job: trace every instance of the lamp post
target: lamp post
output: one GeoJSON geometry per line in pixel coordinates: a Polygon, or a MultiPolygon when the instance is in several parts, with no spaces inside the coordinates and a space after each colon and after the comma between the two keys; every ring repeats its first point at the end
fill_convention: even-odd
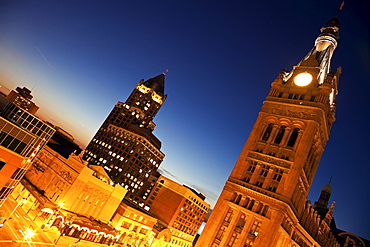
{"type": "Polygon", "coordinates": [[[63,224],[62,227],[60,234],[56,240],[54,240],[55,245],[56,245],[61,237],[62,236],[66,235],[65,234],[65,231],[67,227],[67,225],[63,224]]]}
{"type": "Polygon", "coordinates": [[[30,228],[26,228],[22,233],[22,234],[24,237],[22,241],[18,246],[21,246],[24,242],[25,240],[29,241],[28,239],[34,236],[35,234],[35,232],[30,228]]]}
{"type": "Polygon", "coordinates": [[[56,240],[54,240],[55,246],[63,235],[64,236],[66,235],[64,234],[68,231],[67,230],[69,227],[73,222],[74,216],[72,215],[67,215],[66,219],[65,220],[65,224],[63,221],[62,226],[59,230],[60,230],[60,234],[56,240]]]}

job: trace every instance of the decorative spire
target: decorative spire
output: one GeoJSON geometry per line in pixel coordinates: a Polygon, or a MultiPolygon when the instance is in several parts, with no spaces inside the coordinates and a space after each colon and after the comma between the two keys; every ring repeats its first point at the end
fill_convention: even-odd
{"type": "Polygon", "coordinates": [[[314,46],[310,51],[304,58],[295,68],[300,67],[315,67],[320,69],[320,70],[317,76],[318,85],[323,84],[327,75],[330,71],[330,65],[331,59],[335,50],[337,46],[337,41],[339,38],[339,26],[340,28],[339,20],[335,17],[328,21],[324,28],[320,28],[321,34],[316,38],[314,46]]]}
{"type": "Polygon", "coordinates": [[[158,94],[162,96],[164,96],[164,83],[165,73],[163,73],[153,78],[151,78],[144,82],[143,84],[148,87],[152,89],[158,94]]]}
{"type": "Polygon", "coordinates": [[[340,8],[339,6],[338,10],[336,14],[336,18],[338,18],[339,12],[343,9],[344,5],[344,0],[341,2],[340,8]]]}
{"type": "Polygon", "coordinates": [[[318,207],[327,208],[330,197],[332,192],[332,188],[330,184],[331,180],[331,178],[329,182],[329,183],[323,187],[323,189],[321,191],[320,196],[318,200],[315,204],[318,207]]]}

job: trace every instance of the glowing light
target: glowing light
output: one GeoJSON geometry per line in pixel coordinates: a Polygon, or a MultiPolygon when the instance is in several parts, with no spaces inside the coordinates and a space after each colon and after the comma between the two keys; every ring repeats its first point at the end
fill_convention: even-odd
{"type": "Polygon", "coordinates": [[[137,88],[140,92],[144,93],[148,93],[150,90],[151,89],[143,85],[138,85],[137,88]]]}
{"type": "Polygon", "coordinates": [[[23,233],[23,234],[26,239],[29,238],[33,237],[35,234],[35,233],[32,229],[28,228],[26,228],[24,232],[23,233]]]}
{"type": "Polygon", "coordinates": [[[158,102],[156,103],[162,104],[163,103],[162,98],[162,97],[154,92],[152,92],[152,97],[153,101],[158,102]]]}
{"type": "Polygon", "coordinates": [[[294,81],[294,83],[298,86],[305,86],[311,83],[313,78],[311,74],[306,72],[302,72],[304,73],[299,73],[299,74],[295,76],[294,81]]]}

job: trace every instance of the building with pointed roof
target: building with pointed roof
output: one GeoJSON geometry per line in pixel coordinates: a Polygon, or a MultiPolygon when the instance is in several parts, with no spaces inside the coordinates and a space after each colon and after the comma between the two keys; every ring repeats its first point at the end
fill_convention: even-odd
{"type": "Polygon", "coordinates": [[[102,166],[107,172],[114,183],[119,184],[128,190],[126,199],[136,204],[149,210],[149,206],[145,207],[145,202],[159,175],[156,171],[164,158],[164,154],[161,151],[161,141],[152,133],[155,127],[153,120],[167,97],[164,92],[164,83],[165,75],[161,74],[145,81],[141,80],[128,98],[125,103],[118,102],[88,145],[85,153],[83,157],[90,164],[102,166]]]}
{"type": "Polygon", "coordinates": [[[36,114],[39,108],[35,103],[31,101],[33,97],[31,94],[31,90],[27,89],[29,88],[23,87],[24,88],[17,87],[15,91],[13,90],[5,97],[11,102],[32,114],[36,114]]]}
{"type": "Polygon", "coordinates": [[[330,130],[335,119],[336,104],[335,99],[338,92],[338,84],[341,68],[334,71],[330,69],[330,64],[339,36],[339,22],[337,18],[333,18],[321,30],[321,34],[316,38],[314,46],[304,58],[289,72],[284,69],[272,83],[270,91],[264,103],[253,128],[237,161],[227,181],[211,215],[197,243],[196,247],[249,247],[253,246],[264,247],[288,247],[299,246],[304,247],[321,246],[334,247],[341,246],[332,227],[334,203],[328,210],[327,206],[331,191],[330,185],[325,187],[316,206],[312,206],[306,199],[326,144],[329,139],[330,130]],[[315,209],[326,209],[319,211],[315,209]]]}

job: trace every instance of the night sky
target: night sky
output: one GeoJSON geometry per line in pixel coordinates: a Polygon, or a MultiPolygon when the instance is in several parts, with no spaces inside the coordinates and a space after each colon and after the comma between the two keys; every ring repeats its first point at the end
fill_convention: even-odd
{"type": "MultiPolygon", "coordinates": [[[[125,101],[140,79],[148,79],[168,70],[165,91],[169,96],[155,119],[157,126],[154,133],[162,142],[162,150],[167,156],[160,168],[163,174],[181,183],[187,184],[206,195],[208,203],[213,206],[247,138],[272,82],[284,67],[289,71],[302,59],[313,46],[321,28],[334,16],[340,4],[341,0],[285,1],[194,1],[190,0],[136,1],[16,1],[6,0],[0,2],[0,83],[4,92],[19,86],[31,89],[36,104],[40,106],[39,116],[60,126],[73,135],[82,148],[86,146],[117,101],[125,101]]],[[[368,11],[361,1],[347,1],[339,16],[341,23],[339,45],[334,54],[332,68],[343,67],[337,99],[337,120],[334,124],[309,196],[312,202],[318,199],[322,187],[326,185],[331,177],[333,190],[331,201],[337,201],[334,213],[337,227],[370,239],[370,180],[369,145],[370,135],[368,130],[370,119],[369,105],[370,79],[370,37],[368,11]]]]}

